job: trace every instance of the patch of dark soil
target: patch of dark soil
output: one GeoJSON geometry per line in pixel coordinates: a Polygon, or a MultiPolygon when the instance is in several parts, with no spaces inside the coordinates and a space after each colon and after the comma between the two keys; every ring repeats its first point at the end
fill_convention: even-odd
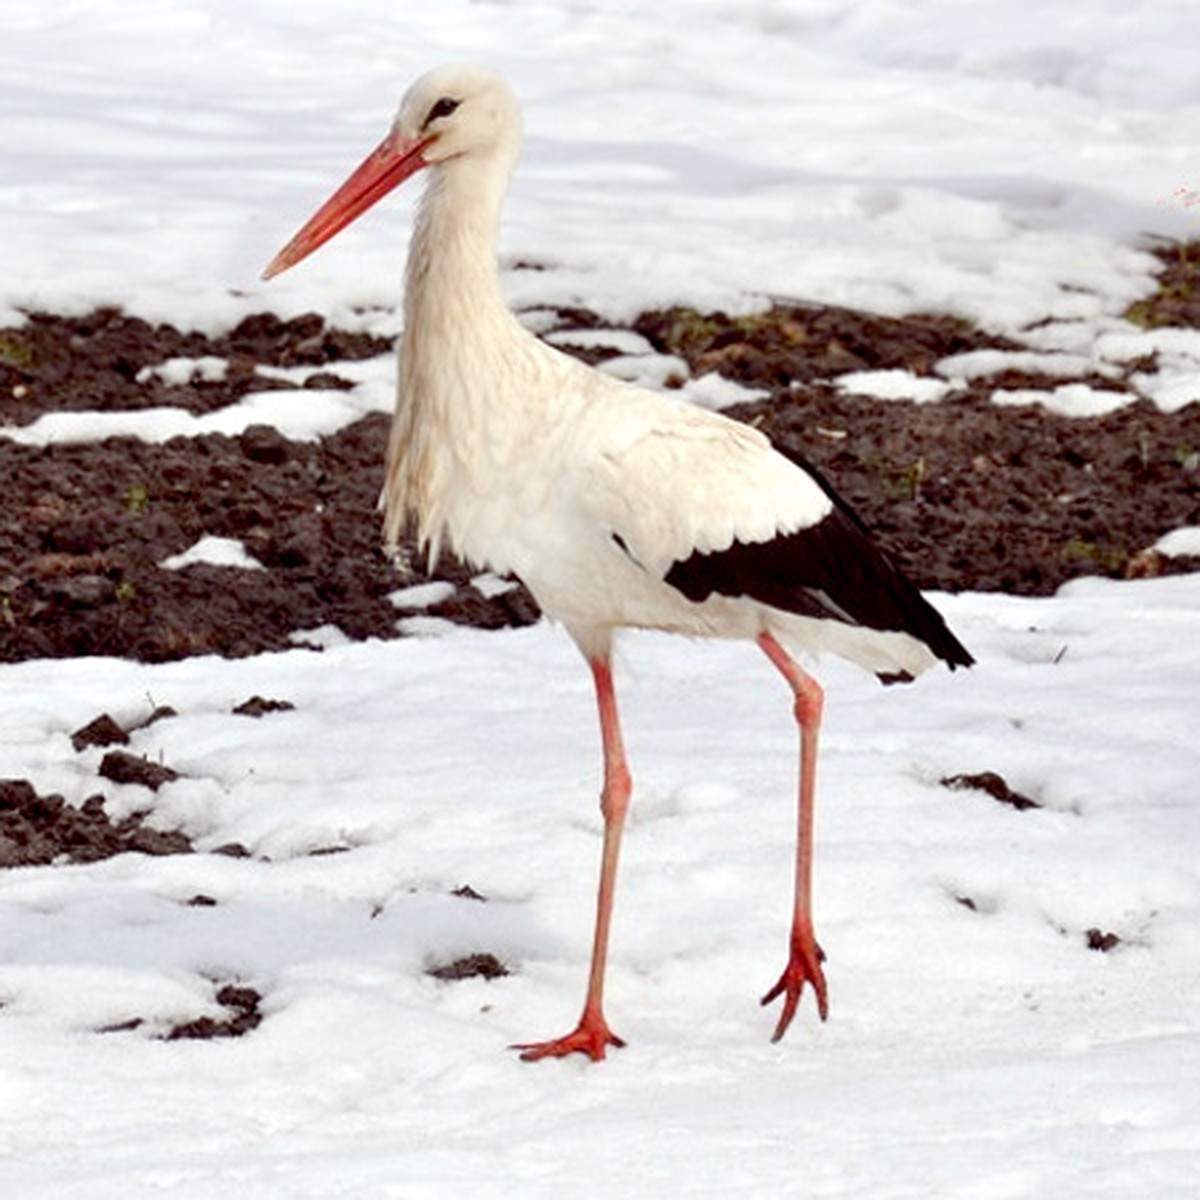
{"type": "Polygon", "coordinates": [[[147,717],[136,725],[130,727],[128,732],[146,728],[160,720],[176,717],[178,713],[174,708],[168,705],[160,705],[155,707],[147,717]]]}
{"type": "Polygon", "coordinates": [[[1169,242],[1150,248],[1164,265],[1158,275],[1158,288],[1152,295],[1134,302],[1125,312],[1126,319],[1144,328],[1177,327],[1200,328],[1200,242],[1169,242]]]}
{"type": "Polygon", "coordinates": [[[291,702],[269,699],[256,695],[236,706],[233,710],[233,714],[260,718],[269,713],[287,711],[293,711],[295,707],[291,702]]]}
{"type": "Polygon", "coordinates": [[[157,831],[144,825],[140,816],[134,815],[114,824],[106,814],[104,796],[94,795],[79,808],[67,804],[60,795],[39,796],[30,782],[23,780],[0,780],[0,867],[44,865],[59,861],[78,863],[92,862],[130,851],[154,855],[192,853],[192,844],[182,833],[157,831]]]}
{"type": "Polygon", "coordinates": [[[258,1027],[263,1018],[259,1008],[262,998],[261,994],[253,988],[241,985],[226,984],[217,991],[215,999],[229,1014],[221,1018],[203,1017],[174,1026],[165,1036],[165,1040],[203,1040],[238,1037],[243,1036],[258,1027]]]}
{"type": "Polygon", "coordinates": [[[1092,950],[1107,953],[1112,951],[1122,944],[1122,940],[1117,934],[1110,932],[1105,932],[1098,928],[1089,928],[1085,933],[1087,947],[1092,950]]]}
{"type": "Polygon", "coordinates": [[[491,953],[475,953],[446,964],[428,968],[426,974],[443,981],[457,981],[469,978],[480,977],[488,980],[509,975],[509,970],[491,953]]]}
{"type": "MultiPolygon", "coordinates": [[[[388,339],[333,329],[316,313],[284,321],[268,312],[248,317],[227,334],[212,338],[197,332],[182,332],[167,324],[153,324],[108,307],[77,318],[34,312],[24,328],[0,332],[0,391],[4,421],[23,425],[45,411],[125,410],[167,406],[202,414],[233,404],[252,391],[300,388],[298,384],[260,373],[260,369],[312,366],[379,356],[392,350],[388,339]],[[154,371],[170,358],[196,359],[212,356],[229,362],[223,378],[206,378],[203,370],[194,370],[185,382],[173,383],[154,371]]],[[[350,388],[351,382],[329,372],[310,378],[305,386],[350,388]]]]}
{"type": "Polygon", "coordinates": [[[238,859],[247,859],[252,857],[251,851],[243,844],[239,842],[230,842],[217,847],[211,850],[210,853],[227,857],[238,859]]]}
{"type": "Polygon", "coordinates": [[[97,1033],[105,1034],[127,1032],[133,1031],[141,1027],[144,1023],[144,1018],[137,1017],[112,1024],[99,1027],[96,1030],[97,1033]]]}
{"type": "MultiPolygon", "coordinates": [[[[205,653],[233,657],[293,647],[293,632],[334,624],[352,639],[396,636],[397,611],[387,596],[403,584],[428,579],[420,570],[403,579],[380,549],[376,500],[388,420],[371,416],[317,443],[294,443],[251,429],[237,439],[217,435],[150,445],[130,438],[39,449],[0,439],[0,467],[11,501],[0,515],[0,661],[99,654],[156,662],[205,653]],[[169,571],[160,564],[208,534],[238,539],[265,569],[250,570],[199,564],[169,571]],[[279,445],[282,454],[263,456],[266,443],[279,445]]],[[[456,597],[431,611],[454,620],[493,627],[529,622],[537,612],[523,589],[487,598],[468,585],[473,572],[448,562],[438,575],[459,585],[456,597]]]]}
{"type": "Polygon", "coordinates": [[[684,307],[645,313],[633,324],[657,349],[682,356],[696,376],[713,371],[751,387],[779,389],[817,383],[851,371],[901,368],[927,376],[941,358],[977,349],[1019,349],[1016,343],[986,334],[951,316],[917,315],[896,319],[833,306],[775,305],[766,312],[738,317],[722,313],[702,314],[684,307]]]}
{"type": "Polygon", "coordinates": [[[129,734],[137,730],[146,728],[160,720],[177,716],[176,710],[169,706],[162,705],[155,707],[145,719],[127,729],[118,724],[108,713],[102,714],[71,734],[72,747],[78,752],[90,747],[101,747],[113,745],[127,745],[130,740],[129,734]]]}
{"type": "MultiPolygon", "coordinates": [[[[989,399],[994,388],[1056,385],[1069,381],[1013,372],[980,380],[959,398],[925,406],[849,395],[827,381],[849,370],[900,367],[926,375],[948,354],[1014,345],[946,316],[889,318],[830,307],[783,305],[749,318],[675,310],[646,314],[634,324],[660,349],[682,356],[696,373],[713,370],[772,393],[769,400],[732,411],[807,458],[830,479],[922,587],[1047,594],[1077,575],[1144,576],[1198,568],[1200,561],[1166,558],[1148,548],[1170,528],[1200,523],[1200,404],[1166,415],[1144,401],[1092,420],[1055,417],[1038,408],[1000,408],[989,399]]],[[[291,648],[302,631],[333,625],[354,640],[395,637],[400,614],[388,594],[429,578],[408,546],[414,571],[403,575],[380,551],[376,505],[389,418],[375,413],[318,442],[291,442],[270,426],[151,445],[132,439],[39,448],[0,438],[0,469],[8,499],[0,515],[0,661],[101,654],[154,662],[207,653],[230,657],[291,648]],[[207,534],[239,540],[263,570],[198,564],[171,571],[161,565],[207,534]]],[[[332,330],[315,314],[286,322],[262,313],[216,339],[103,310],[77,319],[34,314],[23,329],[0,331],[0,421],[21,425],[48,411],[175,404],[199,412],[234,402],[254,387],[281,385],[258,370],[300,364],[329,367],[321,386],[339,386],[337,362],[387,352],[384,340],[332,330]],[[171,357],[227,359],[225,377],[169,384],[151,368],[171,357]]],[[[486,629],[536,620],[538,610],[523,587],[488,595],[471,586],[472,570],[446,559],[436,575],[455,584],[454,596],[424,612],[486,629]]],[[[563,309],[559,328],[595,329],[605,323],[592,312],[563,309]]],[[[1129,381],[1105,378],[1093,384],[1128,391],[1129,381]]]]}
{"type": "Polygon", "coordinates": [[[1036,801],[1010,788],[1006,781],[997,773],[989,771],[972,774],[958,774],[941,778],[940,783],[944,786],[953,790],[981,791],[998,801],[1019,810],[1024,810],[1044,807],[1036,801]]]}
{"type": "Polygon", "coordinates": [[[99,772],[101,776],[119,784],[137,784],[156,792],[163,784],[180,778],[178,773],[166,766],[124,751],[117,750],[107,753],[100,764],[99,772]]]}
{"type": "Polygon", "coordinates": [[[129,744],[129,734],[108,714],[103,714],[71,734],[72,747],[78,752],[88,747],[99,747],[129,744]]]}

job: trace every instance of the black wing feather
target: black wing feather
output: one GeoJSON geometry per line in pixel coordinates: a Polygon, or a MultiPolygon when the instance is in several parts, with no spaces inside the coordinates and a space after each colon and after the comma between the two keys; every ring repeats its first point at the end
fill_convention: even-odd
{"type": "Polygon", "coordinates": [[[784,611],[883,631],[904,632],[924,642],[931,652],[952,667],[971,665],[974,660],[911,581],[875,542],[864,524],[815,467],[793,451],[780,451],[814,478],[831,499],[833,507],[827,515],[811,527],[760,542],[734,542],[727,550],[695,553],[672,564],[664,580],[697,603],[714,593],[730,597],[746,596],[784,611]]]}

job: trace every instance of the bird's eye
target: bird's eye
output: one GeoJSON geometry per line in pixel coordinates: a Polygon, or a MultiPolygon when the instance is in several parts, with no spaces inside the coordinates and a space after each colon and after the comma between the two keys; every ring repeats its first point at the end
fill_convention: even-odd
{"type": "Polygon", "coordinates": [[[461,101],[448,97],[442,97],[432,106],[424,123],[426,127],[436,120],[449,116],[459,107],[461,101]]]}

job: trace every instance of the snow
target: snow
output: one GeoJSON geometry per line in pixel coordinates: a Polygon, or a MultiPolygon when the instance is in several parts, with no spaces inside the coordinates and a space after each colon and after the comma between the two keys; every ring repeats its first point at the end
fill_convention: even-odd
{"type": "Polygon", "coordinates": [[[293,631],[289,636],[289,640],[296,645],[322,649],[349,644],[351,640],[340,628],[332,624],[325,624],[310,629],[293,631]]]}
{"type": "Polygon", "coordinates": [[[552,344],[567,347],[611,349],[625,355],[648,354],[654,352],[651,343],[644,337],[631,330],[601,328],[597,329],[563,330],[550,333],[545,339],[552,344]]]}
{"type": "Polygon", "coordinates": [[[214,356],[202,356],[198,358],[174,357],[152,367],[144,367],[137,373],[136,380],[141,385],[155,377],[170,385],[184,385],[196,382],[214,382],[223,380],[227,375],[227,361],[214,356]]]}
{"type": "Polygon", "coordinates": [[[363,389],[353,391],[308,389],[301,393],[291,390],[249,392],[241,402],[196,417],[183,408],[168,407],[98,412],[46,412],[27,425],[2,429],[0,433],[23,445],[45,446],[129,435],[157,445],[176,437],[196,437],[214,433],[237,435],[253,424],[273,424],[286,436],[295,440],[314,440],[353,423],[373,407],[363,389]]]}
{"type": "Polygon", "coordinates": [[[597,365],[599,369],[620,379],[646,387],[657,389],[666,388],[673,380],[677,385],[687,378],[688,370],[686,362],[678,356],[667,354],[648,354],[626,355],[621,354],[604,360],[597,365]]]}
{"type": "Polygon", "coordinates": [[[161,562],[159,566],[169,570],[178,570],[197,563],[248,569],[263,569],[262,564],[247,551],[243,543],[236,539],[206,535],[182,553],[170,556],[161,562]]]}
{"type": "Polygon", "coordinates": [[[389,600],[400,609],[413,609],[426,607],[451,599],[456,591],[455,585],[447,581],[433,581],[433,582],[405,587],[390,593],[389,600]]]}
{"type": "Polygon", "coordinates": [[[339,318],[392,306],[397,256],[370,252],[388,231],[406,227],[412,205],[394,204],[301,271],[264,288],[256,275],[280,242],[377,139],[407,81],[431,62],[477,55],[509,73],[527,101],[527,150],[505,230],[505,260],[548,269],[513,273],[544,302],[579,299],[630,314],[656,301],[710,303],[772,293],[894,311],[958,311],[1008,329],[1051,316],[1099,321],[1145,291],[1153,260],[1130,244],[1135,235],[1194,232],[1196,217],[1184,195],[1200,118],[1190,39],[1200,22],[1191,0],[1150,0],[1083,11],[1071,0],[1040,6],[1029,23],[946,0],[896,0],[674,4],[451,1],[426,15],[363,2],[347,17],[318,2],[139,0],[118,10],[100,0],[53,0],[15,15],[0,55],[3,96],[12,119],[0,269],[7,305],[79,306],[104,298],[156,316],[212,326],[269,302],[289,311],[330,306],[339,318]]]}
{"type": "Polygon", "coordinates": [[[835,381],[838,388],[848,393],[890,400],[909,400],[921,403],[939,401],[951,392],[953,385],[945,381],[914,375],[911,371],[892,369],[849,372],[837,377],[835,381]]]}
{"type": "MultiPolygon", "coordinates": [[[[623,869],[610,988],[611,1017],[631,1044],[605,1064],[520,1064],[503,1047],[568,1024],[582,992],[600,827],[590,682],[563,635],[547,627],[160,666],[87,659],[8,666],[0,708],[0,774],[20,774],[76,803],[97,789],[98,750],[73,753],[66,734],[103,710],[131,724],[164,702],[180,714],[135,733],[132,749],[182,772],[153,802],[156,823],[184,828],[204,849],[239,840],[254,859],[202,855],[7,872],[3,878],[0,1044],[10,1085],[3,1137],[20,1166],[6,1195],[147,1195],[159,1188],[197,1198],[233,1179],[245,1196],[429,1195],[454,1180],[476,1194],[594,1194],[599,1186],[645,1196],[783,1190],[801,1167],[816,1195],[1186,1195],[1197,1163],[1199,888],[1193,751],[1200,724],[1191,696],[1200,662],[1200,576],[1129,584],[1081,583],[1054,599],[938,598],[981,664],[969,674],[937,673],[902,691],[831,663],[820,803],[817,905],[833,990],[833,1017],[822,1027],[808,1005],[784,1044],[769,1044],[771,1018],[755,1002],[779,969],[786,944],[794,739],[785,693],[751,647],[631,635],[617,666],[637,791],[623,869]],[[263,991],[266,1020],[252,1035],[227,1044],[155,1041],[170,1023],[213,1012],[214,982],[235,979],[263,991]],[[937,783],[945,774],[993,769],[1046,807],[1022,813],[937,783]],[[422,968],[479,949],[497,954],[514,973],[494,982],[437,983],[422,968]],[[252,692],[297,705],[254,722],[230,710],[252,692]],[[1106,955],[1085,947],[1090,927],[1123,939],[1106,955]],[[449,895],[464,882],[488,898],[486,904],[449,895]],[[95,1033],[136,1017],[148,1023],[131,1032],[95,1033]]],[[[143,788],[115,788],[117,812],[151,804],[143,788]]]]}
{"type": "Polygon", "coordinates": [[[1131,381],[1142,389],[1148,397],[1163,411],[1173,412],[1190,404],[1200,402],[1200,370],[1174,372],[1165,376],[1161,372],[1156,376],[1134,375],[1131,381]]]}
{"type": "MultiPolygon", "coordinates": [[[[790,873],[795,739],[785,692],[752,647],[630,635],[616,667],[637,789],[617,902],[609,1017],[630,1044],[605,1062],[518,1063],[506,1045],[566,1031],[583,994],[599,845],[597,737],[586,669],[555,628],[474,633],[410,610],[403,627],[436,636],[353,644],[334,627],[298,632],[288,653],[149,666],[92,657],[0,667],[0,772],[77,803],[102,790],[116,816],[141,811],[210,849],[237,840],[252,859],[207,854],[16,870],[0,874],[0,1177],[5,1197],[315,1197],[752,1195],[1191,1198],[1200,1169],[1200,822],[1194,765],[1200,733],[1200,576],[1121,583],[1078,582],[1053,598],[935,597],[979,665],[897,690],[831,661],[818,816],[817,918],[833,995],[829,1024],[816,1021],[810,997],[781,1045],[757,1000],[783,966],[790,873]],[[98,779],[99,750],[73,751],[68,735],[103,711],[132,726],[162,703],[180,714],[137,731],[131,749],[181,773],[155,793],[98,779]],[[157,1033],[217,1009],[216,988],[232,980],[262,991],[264,1022],[251,1035],[222,1042],[164,1042],[157,1033]],[[1044,806],[1021,813],[938,780],[986,769],[1044,806]],[[502,958],[508,977],[443,984],[424,969],[474,950],[502,958]],[[296,705],[254,721],[231,710],[255,693],[296,705]],[[1087,947],[1091,929],[1121,939],[1107,954],[1087,947]],[[487,903],[451,895],[468,882],[487,903]]],[[[261,266],[382,133],[400,91],[429,64],[481,58],[507,72],[526,102],[527,142],[501,241],[505,288],[531,325],[557,305],[588,305],[618,325],[655,303],[752,312],[773,297],[959,315],[1017,340],[1061,386],[1043,394],[1077,413],[1119,400],[1069,380],[1062,355],[1100,375],[1157,353],[1133,385],[1168,409],[1200,397],[1200,340],[1194,331],[1137,330],[1120,313],[1154,285],[1146,235],[1194,236],[1200,11],[1190,0],[983,6],[936,0],[466,3],[333,6],[313,0],[51,0],[11,12],[0,47],[7,169],[0,190],[0,316],[112,304],[187,328],[218,330],[263,307],[391,335],[412,196],[397,198],[270,288],[256,282],[261,266]]],[[[338,365],[355,390],[257,393],[225,413],[55,413],[5,435],[35,445],[132,432],[151,441],[269,421],[290,437],[318,437],[391,403],[391,362],[338,365]]],[[[163,383],[219,377],[219,362],[156,366],[163,383]]],[[[630,371],[657,369],[639,341],[609,337],[630,371]]],[[[1007,369],[1003,359],[959,363],[963,379],[1007,369]]]]}
{"type": "Polygon", "coordinates": [[[714,371],[711,371],[686,380],[679,390],[680,395],[698,406],[718,411],[736,404],[748,403],[767,398],[767,393],[759,389],[749,388],[714,371]]]}
{"type": "Polygon", "coordinates": [[[512,579],[498,576],[490,572],[484,572],[471,578],[471,585],[482,595],[486,598],[490,598],[504,594],[514,589],[516,585],[512,579]]]}
{"type": "MultiPolygon", "coordinates": [[[[1007,371],[1016,371],[1068,377],[1084,374],[1095,368],[1095,362],[1085,356],[1053,352],[1015,351],[985,349],[966,352],[946,357],[936,364],[937,373],[954,382],[975,380],[1007,371]]],[[[1104,373],[1110,375],[1118,373],[1112,366],[1106,365],[1104,373]]],[[[1111,344],[1112,335],[1106,335],[1104,342],[1111,344]]],[[[1135,352],[1127,357],[1138,357],[1135,352]]]]}
{"type": "Polygon", "coordinates": [[[1200,526],[1186,526],[1177,528],[1166,534],[1156,542],[1153,548],[1168,556],[1200,556],[1200,526]]]}
{"type": "Polygon", "coordinates": [[[1038,404],[1053,414],[1070,417],[1086,417],[1103,415],[1122,407],[1130,401],[1130,394],[1113,389],[1098,388],[1082,383],[1061,384],[1050,390],[1033,388],[997,389],[992,393],[992,403],[1014,406],[1038,404]]]}

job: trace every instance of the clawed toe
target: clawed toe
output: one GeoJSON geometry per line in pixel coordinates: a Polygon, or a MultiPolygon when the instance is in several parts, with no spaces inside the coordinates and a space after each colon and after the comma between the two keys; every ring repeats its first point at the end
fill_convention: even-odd
{"type": "Polygon", "coordinates": [[[564,1057],[573,1053],[584,1053],[593,1061],[605,1060],[607,1046],[623,1047],[625,1042],[611,1032],[602,1016],[585,1015],[576,1029],[564,1037],[543,1042],[516,1044],[509,1048],[521,1051],[520,1058],[524,1061],[531,1062],[550,1057],[564,1057]]]}
{"type": "Polygon", "coordinates": [[[761,1004],[768,1005],[783,994],[785,1003],[771,1041],[778,1042],[784,1035],[794,1018],[805,983],[811,983],[816,996],[819,1016],[823,1022],[828,1017],[828,1002],[827,987],[821,964],[825,958],[824,953],[815,941],[809,938],[793,942],[789,963],[778,981],[762,998],[761,1004]]]}

